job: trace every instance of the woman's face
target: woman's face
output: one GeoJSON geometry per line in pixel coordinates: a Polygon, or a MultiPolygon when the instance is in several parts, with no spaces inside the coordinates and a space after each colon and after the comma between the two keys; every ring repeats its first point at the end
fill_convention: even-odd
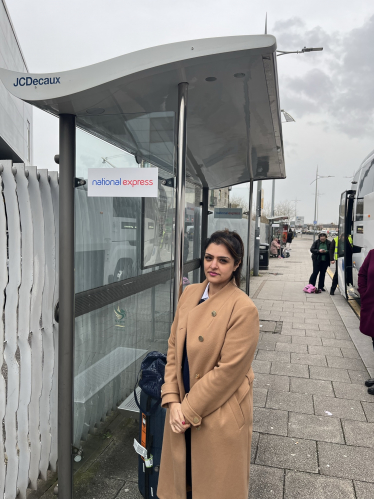
{"type": "Polygon", "coordinates": [[[210,283],[219,284],[224,284],[230,280],[234,271],[238,268],[239,264],[235,264],[233,258],[224,244],[219,244],[211,243],[206,250],[204,260],[204,271],[207,279],[210,283]]]}

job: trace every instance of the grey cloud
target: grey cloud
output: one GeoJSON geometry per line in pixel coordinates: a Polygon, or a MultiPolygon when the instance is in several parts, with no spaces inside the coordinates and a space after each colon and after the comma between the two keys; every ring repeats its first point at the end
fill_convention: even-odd
{"type": "Polygon", "coordinates": [[[354,29],[347,33],[337,33],[330,35],[319,27],[307,30],[301,20],[296,18],[276,23],[274,29],[277,36],[278,46],[283,48],[285,43],[291,43],[286,49],[293,49],[304,44],[314,46],[320,45],[324,47],[323,59],[309,58],[310,54],[305,54],[305,60],[314,67],[308,71],[301,77],[285,77],[280,79],[282,107],[295,114],[295,118],[320,112],[327,113],[331,121],[330,125],[351,137],[357,137],[374,134],[374,15],[362,27],[354,29]]]}

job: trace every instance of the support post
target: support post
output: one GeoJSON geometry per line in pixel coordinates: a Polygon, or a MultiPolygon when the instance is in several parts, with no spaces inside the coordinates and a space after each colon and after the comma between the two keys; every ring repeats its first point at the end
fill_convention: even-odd
{"type": "Polygon", "coordinates": [[[260,239],[260,228],[261,206],[261,199],[262,181],[257,181],[257,193],[256,216],[255,234],[254,249],[254,258],[253,275],[258,277],[259,273],[259,263],[260,257],[259,253],[260,239]]]}
{"type": "Polygon", "coordinates": [[[176,312],[177,306],[182,286],[183,270],[184,229],[185,227],[185,194],[186,172],[187,129],[187,111],[188,89],[188,83],[184,82],[178,85],[178,92],[177,147],[176,151],[177,156],[176,173],[176,205],[175,228],[175,241],[174,264],[174,299],[173,303],[174,315],[176,312]]]}
{"type": "MultiPolygon", "coordinates": [[[[275,179],[273,179],[272,182],[272,192],[271,211],[271,217],[274,217],[275,203],[275,179]]],[[[273,225],[274,221],[272,219],[271,221],[270,240],[269,242],[270,244],[273,239],[273,235],[274,237],[273,230],[273,225]]]]}
{"type": "Polygon", "coordinates": [[[249,297],[250,291],[250,267],[251,263],[250,254],[250,245],[251,229],[252,215],[253,193],[253,179],[250,180],[249,197],[249,201],[248,220],[247,243],[247,270],[246,289],[246,293],[249,297]]]}
{"type": "Polygon", "coordinates": [[[58,352],[58,481],[59,497],[63,499],[72,499],[73,494],[72,454],[73,426],[74,340],[75,310],[74,253],[74,199],[76,160],[76,116],[62,113],[59,118],[59,225],[59,337],[58,352]]]}
{"type": "Polygon", "coordinates": [[[316,178],[315,183],[316,181],[315,196],[315,209],[314,213],[313,230],[313,242],[315,241],[316,237],[316,233],[317,223],[314,222],[317,222],[317,212],[318,194],[318,165],[317,167],[316,174],[316,178]]]}
{"type": "Polygon", "coordinates": [[[201,233],[201,261],[200,280],[202,283],[205,279],[204,266],[204,248],[206,240],[208,236],[208,221],[209,199],[209,187],[203,187],[202,204],[202,210],[201,233]]]}

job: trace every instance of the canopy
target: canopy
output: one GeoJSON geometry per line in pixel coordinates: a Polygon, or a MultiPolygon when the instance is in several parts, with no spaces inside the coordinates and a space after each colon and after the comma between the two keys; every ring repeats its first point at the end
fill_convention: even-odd
{"type": "Polygon", "coordinates": [[[77,126],[174,174],[175,123],[178,101],[178,83],[188,82],[187,138],[187,176],[189,180],[204,187],[215,188],[226,187],[248,181],[285,178],[285,172],[276,62],[276,39],[270,35],[254,35],[205,39],[181,42],[145,49],[86,67],[57,73],[19,73],[0,68],[0,77],[8,91],[17,97],[56,116],[66,113],[76,115],[77,126]]]}

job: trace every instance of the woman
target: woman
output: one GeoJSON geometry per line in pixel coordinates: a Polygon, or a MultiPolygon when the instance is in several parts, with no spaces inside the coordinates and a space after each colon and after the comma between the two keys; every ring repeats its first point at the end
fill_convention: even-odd
{"type": "Polygon", "coordinates": [[[277,257],[277,255],[280,259],[280,244],[279,244],[277,239],[275,238],[274,238],[270,246],[270,252],[272,256],[277,257]]]}
{"type": "Polygon", "coordinates": [[[170,334],[165,380],[162,390],[162,406],[167,408],[159,481],[157,494],[160,499],[225,499],[232,497],[236,499],[246,499],[248,495],[251,440],[252,434],[252,384],[254,376],[251,366],[259,335],[259,321],[257,309],[251,300],[240,288],[240,276],[244,254],[243,242],[237,233],[226,230],[216,232],[209,238],[205,246],[204,265],[206,280],[201,284],[187,286],[180,299],[170,334]]]}
{"type": "MultiPolygon", "coordinates": [[[[364,334],[372,337],[373,347],[374,349],[374,250],[370,250],[361,267],[358,276],[358,289],[360,294],[361,302],[360,327],[360,331],[364,334]]],[[[368,388],[368,392],[372,395],[374,395],[374,378],[366,380],[365,384],[368,388]]]]}
{"type": "Polygon", "coordinates": [[[310,252],[312,253],[313,267],[313,271],[311,275],[309,280],[309,284],[316,285],[317,277],[319,273],[318,291],[326,291],[324,287],[325,276],[328,266],[330,266],[330,257],[329,253],[330,247],[331,242],[327,239],[327,235],[321,231],[317,240],[311,245],[310,252]]]}

